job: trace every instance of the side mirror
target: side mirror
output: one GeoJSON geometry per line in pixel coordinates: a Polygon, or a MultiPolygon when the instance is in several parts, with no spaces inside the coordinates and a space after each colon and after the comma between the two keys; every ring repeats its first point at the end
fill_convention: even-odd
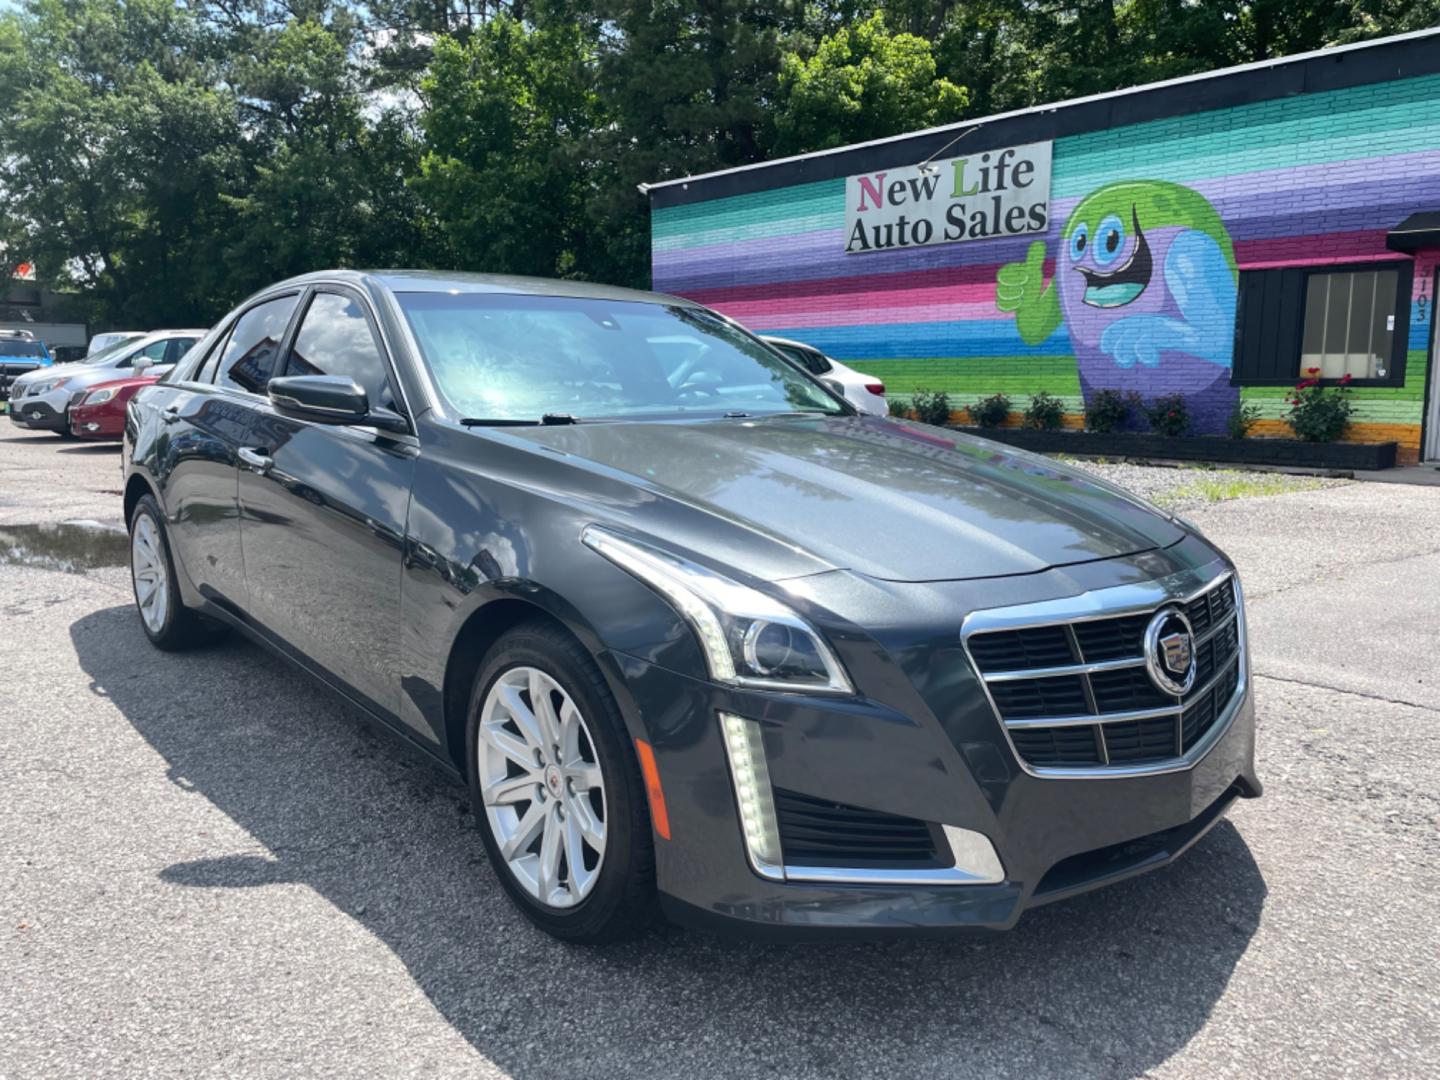
{"type": "Polygon", "coordinates": [[[348,376],[302,375],[273,378],[268,385],[268,395],[277,412],[283,415],[320,423],[372,426],[391,431],[408,431],[408,425],[401,415],[386,409],[371,409],[365,389],[348,376]]]}
{"type": "Polygon", "coordinates": [[[146,370],[154,366],[155,361],[150,357],[141,354],[135,357],[132,362],[132,374],[136,376],[143,375],[146,370]]]}

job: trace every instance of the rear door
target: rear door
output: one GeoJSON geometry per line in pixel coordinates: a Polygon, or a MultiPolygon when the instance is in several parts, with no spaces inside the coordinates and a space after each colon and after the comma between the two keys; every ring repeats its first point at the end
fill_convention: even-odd
{"type": "MultiPolygon", "coordinates": [[[[400,590],[405,522],[418,444],[414,437],[364,426],[325,424],[282,416],[266,403],[250,444],[242,448],[239,482],[242,545],[251,614],[278,642],[329,673],[376,712],[394,718],[399,706],[400,590]]],[[[390,364],[367,301],[357,292],[327,285],[308,295],[283,368],[286,375],[324,374],[349,376],[365,388],[372,405],[402,411],[390,364]]]]}
{"type": "Polygon", "coordinates": [[[279,361],[281,345],[300,299],[299,291],[267,298],[245,309],[218,338],[192,380],[157,385],[143,394],[146,409],[158,410],[162,433],[157,442],[157,478],[162,485],[170,535],[176,556],[197,587],[212,600],[239,612],[248,605],[240,541],[237,464],[239,448],[251,444],[266,401],[262,394],[279,361]]]}

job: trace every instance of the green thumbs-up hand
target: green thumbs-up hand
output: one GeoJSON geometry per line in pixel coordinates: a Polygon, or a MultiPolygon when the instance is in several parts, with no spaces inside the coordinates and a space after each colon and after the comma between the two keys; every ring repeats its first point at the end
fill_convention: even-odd
{"type": "Polygon", "coordinates": [[[1026,344],[1038,344],[1055,331],[1060,321],[1060,308],[1053,282],[1047,288],[1044,278],[1045,243],[1040,241],[1030,243],[1025,261],[1005,264],[996,275],[996,307],[1000,312],[1015,312],[1017,330],[1026,344]]]}

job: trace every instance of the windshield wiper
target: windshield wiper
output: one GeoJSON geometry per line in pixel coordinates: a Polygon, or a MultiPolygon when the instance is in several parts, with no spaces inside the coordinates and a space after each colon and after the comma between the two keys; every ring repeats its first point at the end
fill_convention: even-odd
{"type": "Polygon", "coordinates": [[[466,427],[479,426],[495,426],[499,427],[512,426],[567,425],[579,423],[579,418],[567,413],[545,413],[540,420],[524,418],[461,418],[458,422],[466,427]]]}

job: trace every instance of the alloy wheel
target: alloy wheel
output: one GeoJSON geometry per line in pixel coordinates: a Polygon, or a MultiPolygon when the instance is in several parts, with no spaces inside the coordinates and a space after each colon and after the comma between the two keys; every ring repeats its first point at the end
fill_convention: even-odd
{"type": "Polygon", "coordinates": [[[554,678],[534,666],[517,666],[502,673],[492,684],[482,706],[477,740],[478,776],[486,818],[500,854],[516,881],[538,902],[554,908],[570,908],[586,899],[598,880],[606,844],[606,798],[602,774],[588,725],[572,698],[554,678]]]}
{"type": "Polygon", "coordinates": [[[151,632],[157,634],[163,629],[168,612],[168,573],[163,541],[153,520],[146,512],[137,516],[131,538],[131,566],[137,604],[142,621],[151,632]]]}

